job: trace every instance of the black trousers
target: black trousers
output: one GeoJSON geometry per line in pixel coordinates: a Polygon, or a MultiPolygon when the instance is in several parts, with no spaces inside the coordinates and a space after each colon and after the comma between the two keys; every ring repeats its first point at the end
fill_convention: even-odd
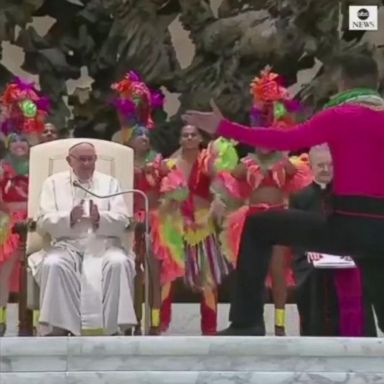
{"type": "Polygon", "coordinates": [[[352,256],[362,269],[363,278],[370,300],[373,304],[377,315],[380,329],[384,330],[384,199],[360,197],[334,196],[331,210],[327,216],[299,210],[269,211],[255,214],[249,217],[246,221],[242,235],[237,268],[235,274],[235,279],[230,314],[230,320],[234,326],[246,327],[261,323],[263,319],[263,310],[264,302],[263,297],[264,283],[268,270],[273,245],[299,246],[308,250],[339,255],[347,255],[352,256]]]}
{"type": "Polygon", "coordinates": [[[326,270],[314,270],[314,267],[305,280],[300,284],[296,283],[296,301],[300,319],[300,336],[339,336],[339,315],[337,295],[332,271],[326,270]]]}

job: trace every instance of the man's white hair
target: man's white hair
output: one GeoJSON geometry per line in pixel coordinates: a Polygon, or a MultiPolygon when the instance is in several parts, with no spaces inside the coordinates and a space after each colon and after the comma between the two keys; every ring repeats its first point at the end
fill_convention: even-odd
{"type": "Polygon", "coordinates": [[[87,145],[93,148],[94,150],[95,148],[95,147],[92,143],[84,141],[80,142],[79,142],[73,145],[68,149],[68,153],[70,154],[73,150],[79,146],[83,145],[87,145]]]}
{"type": "Polygon", "coordinates": [[[314,157],[317,153],[324,152],[330,152],[329,147],[327,144],[323,144],[315,146],[310,149],[308,154],[310,159],[314,157]]]}

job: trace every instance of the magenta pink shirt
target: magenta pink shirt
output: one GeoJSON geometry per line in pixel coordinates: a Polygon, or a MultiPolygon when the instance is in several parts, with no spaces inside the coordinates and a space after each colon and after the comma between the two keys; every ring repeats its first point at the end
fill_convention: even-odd
{"type": "Polygon", "coordinates": [[[226,138],[230,138],[248,145],[284,151],[292,151],[325,143],[329,145],[333,160],[334,171],[333,192],[338,195],[350,195],[376,197],[384,197],[384,111],[376,111],[367,107],[355,104],[346,104],[327,109],[315,115],[309,120],[288,129],[260,128],[251,128],[225,120],[220,121],[217,134],[226,138]]]}

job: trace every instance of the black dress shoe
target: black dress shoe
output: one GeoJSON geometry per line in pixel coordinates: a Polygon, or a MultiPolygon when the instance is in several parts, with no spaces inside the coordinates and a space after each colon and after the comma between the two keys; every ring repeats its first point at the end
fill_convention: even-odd
{"type": "Polygon", "coordinates": [[[231,325],[227,328],[223,330],[216,333],[217,336],[265,336],[266,334],[265,325],[263,324],[257,324],[257,325],[246,327],[241,327],[233,325],[231,325]]]}

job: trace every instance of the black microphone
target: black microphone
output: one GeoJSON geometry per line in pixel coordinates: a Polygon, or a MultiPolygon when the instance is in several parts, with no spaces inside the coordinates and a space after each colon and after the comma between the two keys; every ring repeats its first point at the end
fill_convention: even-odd
{"type": "Polygon", "coordinates": [[[126,194],[137,194],[141,196],[145,202],[145,209],[149,208],[149,204],[147,195],[141,190],[137,189],[131,189],[114,193],[112,194],[104,195],[100,195],[95,193],[81,185],[78,181],[74,180],[72,183],[73,186],[82,190],[90,195],[100,199],[104,199],[126,194]]]}
{"type": "Polygon", "coordinates": [[[108,195],[104,196],[100,196],[96,194],[84,187],[77,181],[76,180],[72,182],[72,185],[76,188],[78,188],[91,195],[98,198],[105,198],[112,197],[108,195]]]}
{"type": "Polygon", "coordinates": [[[95,193],[81,185],[78,181],[74,180],[72,183],[73,186],[82,190],[88,194],[99,199],[105,199],[114,197],[126,194],[136,194],[140,195],[144,202],[145,218],[145,231],[148,244],[150,243],[149,234],[149,201],[148,197],[142,190],[136,189],[132,189],[118,192],[106,195],[100,195],[95,193]]]}

